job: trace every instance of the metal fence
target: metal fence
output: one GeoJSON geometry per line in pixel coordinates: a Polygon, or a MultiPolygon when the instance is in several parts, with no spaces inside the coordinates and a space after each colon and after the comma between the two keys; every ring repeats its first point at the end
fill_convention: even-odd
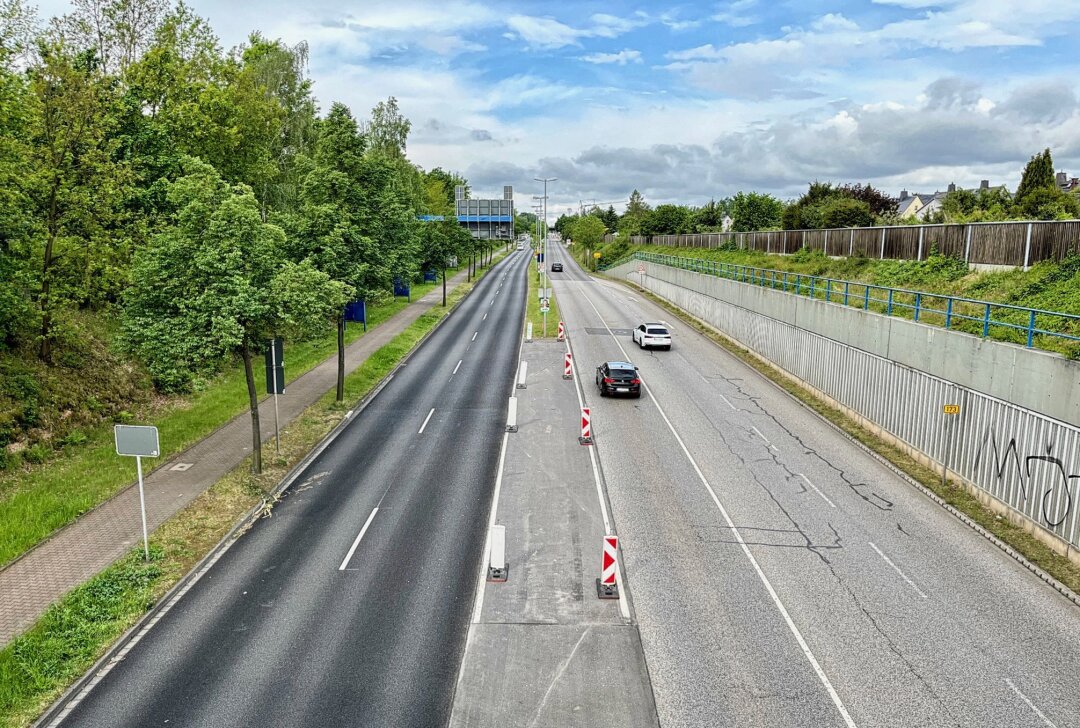
{"type": "Polygon", "coordinates": [[[709,306],[707,294],[672,285],[651,273],[646,286],[703,319],[818,390],[959,475],[1074,546],[1080,547],[1080,509],[1076,504],[1080,489],[1080,429],[1056,420],[739,306],[709,306]],[[959,404],[960,414],[944,415],[945,404],[959,404]]]}
{"type": "Polygon", "coordinates": [[[924,323],[1024,345],[1029,348],[1060,349],[1061,345],[1080,341],[1080,316],[1071,314],[933,293],[726,263],[702,259],[643,252],[639,251],[607,267],[612,267],[632,259],[684,269],[872,311],[891,316],[900,316],[924,323]]]}
{"type": "MultiPolygon", "coordinates": [[[[934,248],[941,254],[957,257],[971,264],[981,264],[1026,267],[1043,260],[1061,260],[1072,252],[1080,251],[1080,220],[1063,221],[1036,221],[887,226],[852,228],[687,234],[675,235],[630,236],[631,243],[703,248],[716,248],[727,246],[778,254],[792,254],[804,248],[823,251],[826,255],[871,258],[925,260],[934,248]]],[[[610,235],[605,239],[609,242],[617,238],[610,235]]]]}

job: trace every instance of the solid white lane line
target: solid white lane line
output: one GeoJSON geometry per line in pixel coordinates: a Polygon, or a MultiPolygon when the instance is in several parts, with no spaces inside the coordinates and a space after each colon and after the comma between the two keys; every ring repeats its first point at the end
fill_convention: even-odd
{"type": "Polygon", "coordinates": [[[478,331],[474,333],[471,340],[471,341],[475,341],[477,337],[478,333],[478,331]]]}
{"type": "Polygon", "coordinates": [[[821,491],[803,474],[799,473],[800,477],[832,508],[836,508],[835,504],[821,491]]]}
{"type": "MultiPolygon", "coordinates": [[[[588,449],[595,487],[606,535],[613,533],[606,505],[599,471],[598,458],[595,447],[591,446],[588,449]]],[[[579,374],[576,356],[571,356],[571,362],[572,374],[575,385],[574,389],[579,403],[579,409],[584,407],[583,391],[584,385],[579,374]]],[[[626,619],[630,619],[628,600],[623,598],[618,600],[621,615],[626,619]]],[[[616,558],[616,583],[623,584],[623,578],[621,571],[621,560],[616,558]]],[[[566,352],[573,354],[569,336],[566,336],[566,352]]]]}
{"type": "Polygon", "coordinates": [[[423,433],[427,425],[435,410],[435,408],[432,408],[424,420],[422,425],[418,432],[418,435],[423,433]]]}
{"type": "Polygon", "coordinates": [[[1028,706],[1045,724],[1051,728],[1058,728],[1045,714],[1043,714],[1025,694],[1021,692],[1009,678],[1005,678],[1005,681],[1009,688],[1025,702],[1028,706]]]}
{"type": "Polygon", "coordinates": [[[737,411],[737,408],[722,394],[718,394],[718,395],[733,411],[737,411]]]}
{"type": "MultiPolygon", "coordinates": [[[[719,511],[736,541],[753,568],[813,669],[848,728],[857,728],[841,699],[775,590],[716,494],[708,480],[648,386],[643,380],[641,386],[648,395],[719,511]]],[[[624,355],[624,360],[628,359],[626,351],[588,295],[582,289],[582,294],[624,355]]]]}
{"type": "MultiPolygon", "coordinates": [[[[500,495],[504,472],[504,467],[509,433],[504,433],[504,437],[502,442],[497,473],[485,542],[481,567],[481,574],[485,574],[491,548],[491,533],[496,520],[498,500],[500,495]]],[[[476,592],[472,617],[472,624],[478,624],[481,619],[486,581],[482,576],[476,592]]]]}
{"type": "Polygon", "coordinates": [[[463,361],[464,360],[459,360],[452,373],[452,375],[456,375],[463,361]]]}
{"type": "Polygon", "coordinates": [[[872,542],[868,542],[871,548],[881,556],[889,566],[893,568],[901,577],[901,578],[917,592],[921,598],[926,599],[928,598],[926,594],[920,590],[918,586],[887,556],[872,542]]]}
{"type": "Polygon", "coordinates": [[[369,516],[339,567],[339,571],[345,570],[348,564],[355,552],[361,540],[368,529],[376,514],[379,509],[375,507],[369,516]]]}
{"type": "Polygon", "coordinates": [[[751,425],[751,429],[767,444],[771,445],[771,443],[756,427],[751,425]]]}

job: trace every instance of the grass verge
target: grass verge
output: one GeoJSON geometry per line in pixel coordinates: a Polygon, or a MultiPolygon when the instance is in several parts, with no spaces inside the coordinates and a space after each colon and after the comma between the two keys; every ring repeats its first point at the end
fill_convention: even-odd
{"type": "MultiPolygon", "coordinates": [[[[133,551],[58,601],[27,631],[0,650],[0,728],[23,728],[29,725],[204,556],[228,533],[239,517],[256,505],[339,423],[348,406],[337,403],[332,389],[281,432],[281,455],[268,459],[260,476],[250,474],[250,459],[244,461],[151,535],[151,561],[143,562],[141,548],[133,551]]],[[[421,315],[407,329],[379,349],[346,378],[346,402],[356,402],[372,391],[435,327],[492,267],[480,270],[472,282],[459,284],[448,294],[447,309],[438,306],[421,315]]]]}
{"type": "MultiPolygon", "coordinates": [[[[561,319],[558,304],[553,292],[550,301],[550,309],[547,315],[547,330],[545,336],[544,323],[544,314],[540,312],[539,298],[540,284],[537,272],[530,268],[528,275],[528,286],[526,316],[526,321],[533,324],[533,339],[555,338],[557,335],[558,323],[561,319]]],[[[550,278],[547,278],[549,289],[550,287],[550,278]]]]}
{"type": "MultiPolygon", "coordinates": [[[[0,567],[5,565],[84,513],[112,497],[132,481],[131,463],[115,455],[111,423],[106,423],[87,432],[85,442],[66,449],[61,456],[39,465],[6,472],[0,475],[0,567]]],[[[222,373],[195,395],[161,400],[155,410],[143,412],[136,418],[140,423],[154,424],[159,428],[162,456],[155,462],[163,463],[205,437],[248,408],[244,371],[241,365],[222,373]]],[[[286,375],[290,382],[336,353],[336,332],[328,331],[326,335],[287,346],[286,375]]],[[[369,328],[379,325],[409,305],[403,298],[371,306],[369,310],[369,328]]],[[[345,341],[350,344],[364,335],[361,325],[350,324],[345,341]]],[[[434,288],[437,284],[427,283],[413,287],[413,297],[418,298],[434,288]]],[[[257,382],[263,381],[260,360],[255,376],[257,382]]]]}
{"type": "Polygon", "coordinates": [[[940,471],[930,469],[896,446],[874,435],[849,416],[782,374],[774,367],[764,363],[745,347],[732,341],[713,328],[657,295],[631,283],[608,277],[607,278],[632,288],[664,308],[757,371],[849,436],[886,460],[899,470],[972,520],[1074,592],[1080,593],[1080,566],[1055,551],[1018,526],[990,510],[964,488],[950,484],[942,486],[940,471]]]}
{"type": "MultiPolygon", "coordinates": [[[[798,284],[795,276],[816,276],[852,282],[846,304],[884,314],[889,308],[885,291],[872,290],[868,306],[864,299],[866,284],[920,292],[920,322],[945,327],[947,304],[938,296],[951,296],[1080,316],[1080,253],[1073,253],[1061,261],[1042,261],[1026,271],[1016,269],[993,271],[971,270],[962,260],[933,253],[922,261],[860,258],[830,258],[819,250],[805,249],[791,255],[768,254],[760,251],[690,248],[612,243],[602,248],[603,260],[613,262],[635,252],[646,252],[789,273],[788,290],[794,292],[797,286],[803,294],[844,304],[847,290],[840,284],[828,291],[821,283],[811,290],[807,279],[798,284]]],[[[1023,311],[999,308],[993,310],[989,338],[1025,346],[1028,314],[1023,311]]],[[[973,303],[955,302],[949,318],[950,328],[982,336],[985,306],[973,303]]],[[[1073,359],[1080,359],[1080,343],[1055,336],[1035,334],[1033,347],[1056,352],[1073,359]]],[[[1048,314],[1036,314],[1035,328],[1080,337],[1080,322],[1048,314]]],[[[916,300],[913,294],[896,292],[891,316],[914,319],[916,300]]],[[[754,281],[761,286],[784,287],[781,273],[754,281]]]]}

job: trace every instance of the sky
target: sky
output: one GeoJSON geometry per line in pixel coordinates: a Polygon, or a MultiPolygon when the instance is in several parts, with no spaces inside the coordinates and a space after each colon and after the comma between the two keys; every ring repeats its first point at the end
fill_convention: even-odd
{"type": "MultiPolygon", "coordinates": [[[[635,187],[652,203],[699,204],[750,189],[795,198],[812,180],[871,183],[895,195],[903,189],[928,193],[955,184],[973,188],[983,179],[1015,189],[1025,162],[1048,146],[1059,169],[1080,177],[1080,0],[737,0],[726,2],[474,2],[470,0],[303,0],[186,0],[194,10],[209,20],[226,48],[241,43],[252,29],[289,43],[308,42],[314,91],[323,110],[341,100],[363,118],[378,101],[394,95],[412,124],[407,154],[418,165],[459,171],[469,179],[475,195],[501,196],[501,185],[513,184],[518,210],[526,209],[543,190],[534,177],[558,177],[548,188],[550,211],[558,214],[591,202],[623,204],[635,187]]],[[[38,0],[41,15],[66,12],[65,0],[38,0]]]]}

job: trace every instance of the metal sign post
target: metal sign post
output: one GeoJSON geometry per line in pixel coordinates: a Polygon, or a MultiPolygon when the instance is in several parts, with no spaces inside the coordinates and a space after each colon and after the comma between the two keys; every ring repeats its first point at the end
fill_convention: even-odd
{"type": "Polygon", "coordinates": [[[943,413],[946,418],[942,430],[942,487],[945,487],[947,483],[948,465],[948,451],[951,441],[950,435],[953,428],[951,424],[954,415],[960,414],[960,404],[945,404],[943,407],[943,413]]]}
{"type": "Polygon", "coordinates": [[[284,377],[283,340],[278,337],[269,342],[266,353],[266,382],[267,392],[273,395],[275,415],[275,453],[280,456],[278,394],[284,394],[284,377]]]}
{"type": "Polygon", "coordinates": [[[160,452],[158,429],[152,426],[142,426],[114,425],[114,436],[117,455],[136,457],[137,466],[141,519],[144,544],[144,557],[149,562],[148,539],[148,534],[144,490],[144,482],[141,461],[142,457],[158,457],[160,452]]]}

